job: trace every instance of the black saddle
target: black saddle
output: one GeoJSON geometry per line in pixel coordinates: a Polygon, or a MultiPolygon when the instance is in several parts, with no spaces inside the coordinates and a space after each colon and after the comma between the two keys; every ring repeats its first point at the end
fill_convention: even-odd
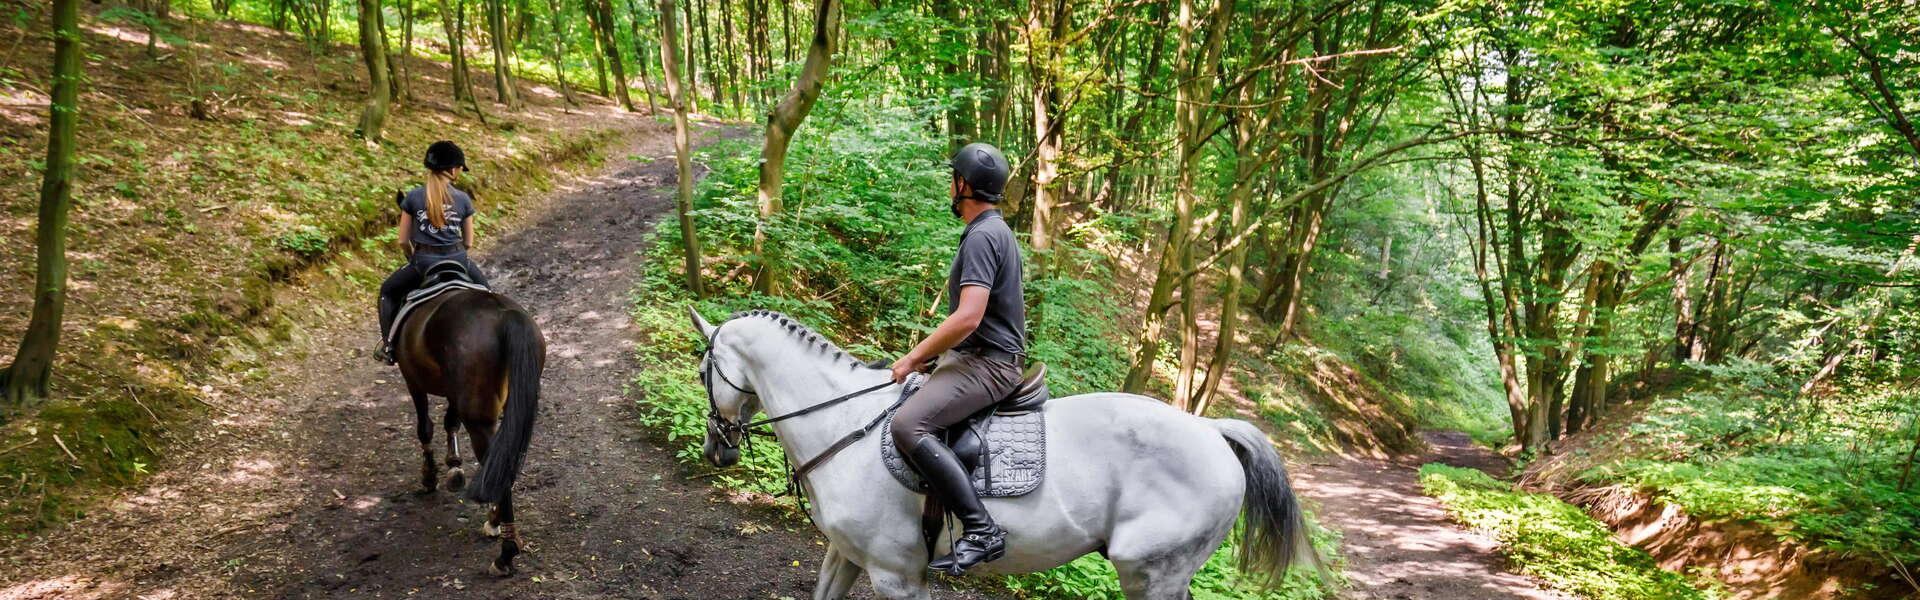
{"type": "Polygon", "coordinates": [[[429,288],[442,284],[456,281],[470,283],[474,283],[471,275],[463,264],[458,261],[450,260],[443,260],[430,265],[424,274],[421,289],[429,288]]]}

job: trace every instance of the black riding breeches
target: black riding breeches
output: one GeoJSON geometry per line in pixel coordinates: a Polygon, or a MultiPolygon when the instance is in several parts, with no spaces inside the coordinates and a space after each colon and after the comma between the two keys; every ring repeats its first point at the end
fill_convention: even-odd
{"type": "Polygon", "coordinates": [[[1022,375],[1019,366],[1005,360],[959,351],[951,351],[943,355],[923,387],[906,400],[894,415],[890,430],[897,448],[912,448],[920,436],[932,435],[937,439],[941,432],[1005,398],[1018,386],[1022,375]]]}
{"type": "Polygon", "coordinates": [[[435,264],[444,261],[454,261],[460,263],[466,270],[472,281],[487,286],[487,278],[468,257],[465,252],[444,255],[416,253],[403,265],[394,271],[382,284],[378,303],[380,324],[380,335],[384,337],[390,329],[393,321],[404,302],[406,295],[415,290],[424,282],[426,271],[435,264]]]}

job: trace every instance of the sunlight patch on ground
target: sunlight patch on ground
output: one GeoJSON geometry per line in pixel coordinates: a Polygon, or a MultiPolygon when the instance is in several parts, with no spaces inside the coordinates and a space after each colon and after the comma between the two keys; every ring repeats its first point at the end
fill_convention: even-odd
{"type": "Polygon", "coordinates": [[[109,583],[98,583],[76,575],[68,575],[58,578],[25,582],[0,590],[0,600],[51,600],[56,599],[75,600],[110,597],[124,591],[120,585],[109,583]]]}
{"type": "MultiPolygon", "coordinates": [[[[148,32],[125,28],[115,25],[107,25],[96,21],[81,28],[87,31],[99,35],[120,40],[126,42],[144,45],[148,43],[148,32]]],[[[163,39],[155,40],[156,48],[163,50],[171,50],[175,47],[163,39]]]]}

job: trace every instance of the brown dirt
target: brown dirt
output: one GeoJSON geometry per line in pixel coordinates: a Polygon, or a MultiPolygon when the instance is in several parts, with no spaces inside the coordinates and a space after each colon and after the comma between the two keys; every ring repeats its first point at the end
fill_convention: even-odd
{"type": "MultiPolygon", "coordinates": [[[[483,572],[497,545],[477,533],[481,510],[445,491],[420,495],[412,410],[396,370],[368,359],[372,301],[322,307],[318,326],[303,335],[307,358],[282,361],[269,387],[221,401],[229,415],[207,425],[199,443],[189,445],[172,465],[87,517],[0,550],[0,598],[321,598],[325,597],[770,598],[809,596],[823,545],[811,528],[765,509],[732,505],[673,458],[671,448],[639,430],[625,385],[636,368],[627,310],[644,234],[671,208],[672,164],[669,143],[656,125],[630,151],[597,174],[562,184],[516,232],[484,240],[478,258],[500,289],[536,313],[549,342],[549,359],[533,450],[516,490],[522,534],[532,547],[517,563],[520,575],[499,580],[483,572]]],[[[943,597],[984,598],[983,592],[961,590],[943,597]]]]}
{"type": "Polygon", "coordinates": [[[1504,562],[1495,552],[1494,540],[1462,529],[1448,520],[1443,506],[1422,493],[1415,473],[1419,465],[1432,462],[1479,469],[1502,477],[1509,466],[1505,459],[1472,443],[1465,434],[1457,432],[1425,432],[1429,452],[1396,460],[1338,457],[1302,465],[1292,470],[1297,490],[1318,503],[1315,515],[1323,525],[1343,532],[1342,552],[1348,561],[1346,572],[1361,597],[1388,600],[1491,600],[1496,599],[1571,600],[1568,596],[1548,590],[1529,578],[1507,572],[1504,562]]]}
{"type": "Polygon", "coordinates": [[[1888,574],[1883,563],[1839,556],[1784,539],[1754,523],[1733,521],[1711,522],[1693,518],[1677,506],[1656,501],[1618,485],[1555,491],[1562,498],[1577,505],[1615,530],[1615,537],[1654,556],[1663,568],[1679,572],[1706,571],[1727,584],[1730,599],[1741,600],[1788,598],[1811,600],[1889,600],[1913,597],[1913,588],[1888,574]]]}

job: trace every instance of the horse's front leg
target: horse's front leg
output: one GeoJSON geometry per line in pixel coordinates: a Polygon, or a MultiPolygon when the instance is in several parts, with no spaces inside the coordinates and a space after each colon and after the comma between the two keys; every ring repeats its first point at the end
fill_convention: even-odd
{"type": "Polygon", "coordinates": [[[433,492],[437,487],[437,465],[431,445],[433,424],[428,413],[429,395],[418,390],[409,382],[409,390],[416,412],[416,430],[418,441],[423,457],[421,480],[423,492],[433,492]]]}
{"type": "Polygon", "coordinates": [[[841,600],[847,597],[863,569],[852,562],[838,550],[835,544],[829,543],[819,571],[819,577],[813,597],[816,600],[841,600]]]}

